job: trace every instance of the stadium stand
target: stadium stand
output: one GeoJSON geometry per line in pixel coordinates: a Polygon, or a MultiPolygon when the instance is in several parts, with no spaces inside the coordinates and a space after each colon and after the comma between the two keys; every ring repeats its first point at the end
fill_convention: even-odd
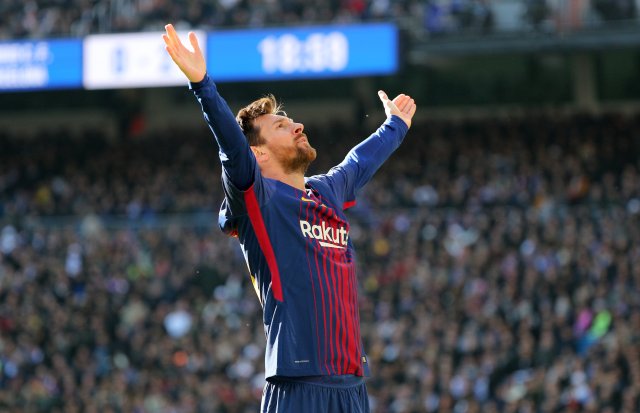
{"type": "Polygon", "coordinates": [[[280,1],[230,0],[201,1],[197,0],[114,0],[108,1],[86,0],[4,0],[0,6],[0,39],[63,37],[79,37],[97,33],[161,31],[167,22],[172,22],[179,28],[199,28],[208,30],[227,27],[254,27],[391,20],[429,37],[453,33],[474,33],[539,31],[546,32],[558,32],[634,21],[637,16],[635,0],[554,1],[548,0],[352,0],[284,0],[280,1]]]}
{"type": "MultiPolygon", "coordinates": [[[[636,412],[640,410],[640,220],[640,115],[594,114],[421,122],[415,125],[407,141],[375,177],[352,213],[352,236],[359,252],[363,333],[374,374],[368,383],[373,412],[636,412]]],[[[216,229],[215,219],[221,195],[216,154],[209,134],[176,133],[111,142],[90,129],[84,139],[70,140],[61,129],[27,140],[4,133],[0,139],[0,410],[8,412],[257,412],[263,383],[260,309],[237,246],[216,229]]],[[[331,127],[311,126],[310,140],[326,158],[318,160],[317,170],[337,162],[356,138],[354,125],[344,124],[331,127]],[[339,141],[343,147],[328,150],[339,141]]]]}

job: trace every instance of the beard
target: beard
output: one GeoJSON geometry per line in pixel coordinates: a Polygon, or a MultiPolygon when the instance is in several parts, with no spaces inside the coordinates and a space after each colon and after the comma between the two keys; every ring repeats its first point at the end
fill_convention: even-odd
{"type": "Polygon", "coordinates": [[[303,147],[296,146],[295,154],[287,159],[282,160],[282,162],[285,172],[289,173],[296,172],[306,173],[309,166],[316,158],[317,154],[316,150],[308,144],[303,147]]]}
{"type": "Polygon", "coordinates": [[[306,173],[309,166],[316,158],[317,154],[316,149],[311,146],[307,141],[304,145],[296,144],[295,149],[286,153],[275,154],[278,160],[281,164],[283,166],[284,172],[289,173],[301,172],[302,174],[306,173]]]}

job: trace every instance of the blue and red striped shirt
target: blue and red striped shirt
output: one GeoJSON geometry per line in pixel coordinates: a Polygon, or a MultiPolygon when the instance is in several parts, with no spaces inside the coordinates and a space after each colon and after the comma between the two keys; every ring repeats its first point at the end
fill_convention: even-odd
{"type": "Polygon", "coordinates": [[[275,376],[366,375],[368,370],[360,333],[358,302],[358,288],[354,248],[349,236],[350,229],[344,211],[355,204],[356,193],[400,144],[409,129],[399,117],[392,116],[374,133],[351,150],[343,161],[326,173],[305,178],[306,187],[304,191],[279,181],[263,177],[246,140],[226,102],[219,94],[213,81],[207,75],[202,82],[192,83],[191,87],[200,103],[206,120],[216,139],[223,168],[222,178],[225,197],[219,214],[219,225],[224,232],[238,238],[263,310],[263,320],[266,337],[265,369],[267,378],[275,376]]]}

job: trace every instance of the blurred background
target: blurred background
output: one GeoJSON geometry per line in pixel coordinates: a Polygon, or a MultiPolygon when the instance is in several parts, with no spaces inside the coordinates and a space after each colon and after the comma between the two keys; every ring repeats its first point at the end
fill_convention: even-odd
{"type": "Polygon", "coordinates": [[[420,107],[406,140],[360,195],[349,216],[358,256],[362,329],[373,375],[367,382],[373,413],[473,412],[639,412],[640,406],[640,22],[636,0],[2,0],[0,6],[0,410],[5,412],[257,413],[264,381],[262,315],[236,240],[225,237],[215,224],[222,196],[217,149],[193,95],[164,53],[160,33],[169,21],[181,31],[196,30],[206,48],[209,69],[233,111],[269,92],[281,98],[290,117],[302,122],[319,155],[310,173],[324,172],[385,120],[376,90],[413,95],[420,107]]]}

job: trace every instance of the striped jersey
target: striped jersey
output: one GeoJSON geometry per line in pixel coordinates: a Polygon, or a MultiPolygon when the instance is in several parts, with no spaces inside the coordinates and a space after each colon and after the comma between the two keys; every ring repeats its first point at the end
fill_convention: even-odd
{"type": "Polygon", "coordinates": [[[219,225],[225,233],[238,239],[263,310],[263,320],[266,337],[265,367],[267,378],[275,376],[368,375],[367,361],[360,334],[355,254],[345,210],[355,205],[356,193],[400,144],[409,128],[399,117],[392,116],[374,133],[351,150],[343,161],[326,173],[305,178],[305,191],[279,181],[263,177],[247,142],[230,109],[209,77],[205,76],[204,80],[190,85],[202,107],[205,118],[217,141],[222,168],[222,179],[225,197],[219,213],[219,225]]]}

